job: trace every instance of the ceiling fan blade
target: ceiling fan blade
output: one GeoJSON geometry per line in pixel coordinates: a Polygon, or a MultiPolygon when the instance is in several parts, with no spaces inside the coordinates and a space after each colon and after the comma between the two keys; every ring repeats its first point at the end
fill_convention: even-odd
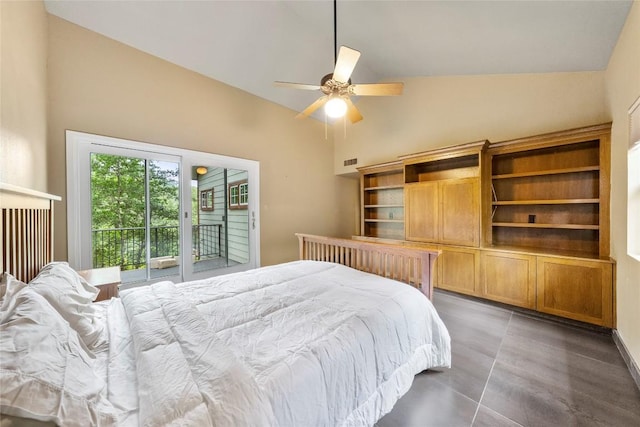
{"type": "Polygon", "coordinates": [[[404,83],[378,83],[376,84],[356,84],[352,85],[352,90],[355,95],[362,96],[389,96],[402,95],[404,83]]]}
{"type": "Polygon", "coordinates": [[[363,117],[359,111],[355,106],[351,100],[350,98],[345,98],[345,101],[347,105],[347,110],[346,114],[349,119],[351,123],[355,123],[363,119],[363,117]]]}
{"type": "Polygon", "coordinates": [[[277,81],[273,83],[275,86],[291,88],[295,89],[310,90],[320,90],[322,86],[316,85],[304,84],[298,83],[294,83],[277,81]]]}
{"type": "Polygon", "coordinates": [[[360,56],[360,52],[345,46],[341,46],[337,58],[333,74],[333,80],[343,83],[348,82],[351,75],[360,56]]]}
{"type": "Polygon", "coordinates": [[[328,100],[330,96],[322,96],[297,115],[296,116],[297,119],[299,119],[307,117],[310,115],[319,108],[323,106],[328,100]]]}

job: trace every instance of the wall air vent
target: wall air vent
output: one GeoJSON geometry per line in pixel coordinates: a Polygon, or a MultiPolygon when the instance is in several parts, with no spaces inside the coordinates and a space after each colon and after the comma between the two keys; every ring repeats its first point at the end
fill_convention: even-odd
{"type": "Polygon", "coordinates": [[[344,160],[344,166],[349,166],[357,164],[357,158],[354,158],[350,159],[344,160]]]}

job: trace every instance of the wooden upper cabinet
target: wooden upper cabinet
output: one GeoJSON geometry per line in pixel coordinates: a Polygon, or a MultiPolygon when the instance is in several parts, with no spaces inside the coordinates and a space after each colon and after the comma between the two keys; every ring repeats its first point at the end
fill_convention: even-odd
{"type": "Polygon", "coordinates": [[[476,247],[480,245],[481,192],[480,179],[482,166],[481,155],[488,141],[481,141],[472,143],[401,157],[404,163],[406,215],[405,232],[407,240],[476,247]]]}
{"type": "Polygon", "coordinates": [[[439,239],[439,191],[437,182],[422,182],[424,183],[408,184],[405,188],[405,200],[406,220],[405,231],[407,240],[427,242],[437,242],[439,239]]]}
{"type": "Polygon", "coordinates": [[[479,189],[480,187],[478,178],[466,178],[458,180],[446,180],[439,183],[440,201],[440,240],[442,243],[477,247],[479,244],[480,228],[480,202],[479,189]]]}
{"type": "Polygon", "coordinates": [[[479,246],[479,236],[480,214],[479,207],[479,180],[475,178],[456,179],[409,184],[405,187],[406,231],[406,240],[443,243],[447,244],[467,246],[479,246]]]}

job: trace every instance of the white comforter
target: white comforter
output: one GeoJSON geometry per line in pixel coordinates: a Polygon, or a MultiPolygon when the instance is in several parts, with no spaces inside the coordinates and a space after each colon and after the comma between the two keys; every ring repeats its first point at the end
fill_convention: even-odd
{"type": "Polygon", "coordinates": [[[310,261],[297,261],[247,272],[180,284],[166,282],[122,292],[121,299],[112,299],[107,314],[110,338],[106,373],[109,399],[119,412],[121,425],[274,426],[372,426],[408,390],[416,374],[428,368],[450,366],[450,337],[432,305],[420,292],[412,287],[335,264],[310,261]]]}

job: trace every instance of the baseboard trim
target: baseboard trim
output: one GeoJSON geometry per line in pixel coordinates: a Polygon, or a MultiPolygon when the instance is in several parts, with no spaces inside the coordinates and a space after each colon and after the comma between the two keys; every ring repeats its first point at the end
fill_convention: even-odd
{"type": "Polygon", "coordinates": [[[640,370],[635,362],[631,356],[628,350],[620,336],[617,329],[614,329],[612,334],[613,340],[624,360],[639,390],[640,388],[640,370]]]}
{"type": "Polygon", "coordinates": [[[460,293],[439,288],[433,289],[437,293],[450,294],[462,298],[478,302],[479,303],[501,308],[505,310],[519,313],[519,314],[550,322],[563,324],[563,325],[591,331],[610,336],[612,335],[612,328],[597,325],[557,316],[533,310],[507,304],[470,295],[460,293]]]}

